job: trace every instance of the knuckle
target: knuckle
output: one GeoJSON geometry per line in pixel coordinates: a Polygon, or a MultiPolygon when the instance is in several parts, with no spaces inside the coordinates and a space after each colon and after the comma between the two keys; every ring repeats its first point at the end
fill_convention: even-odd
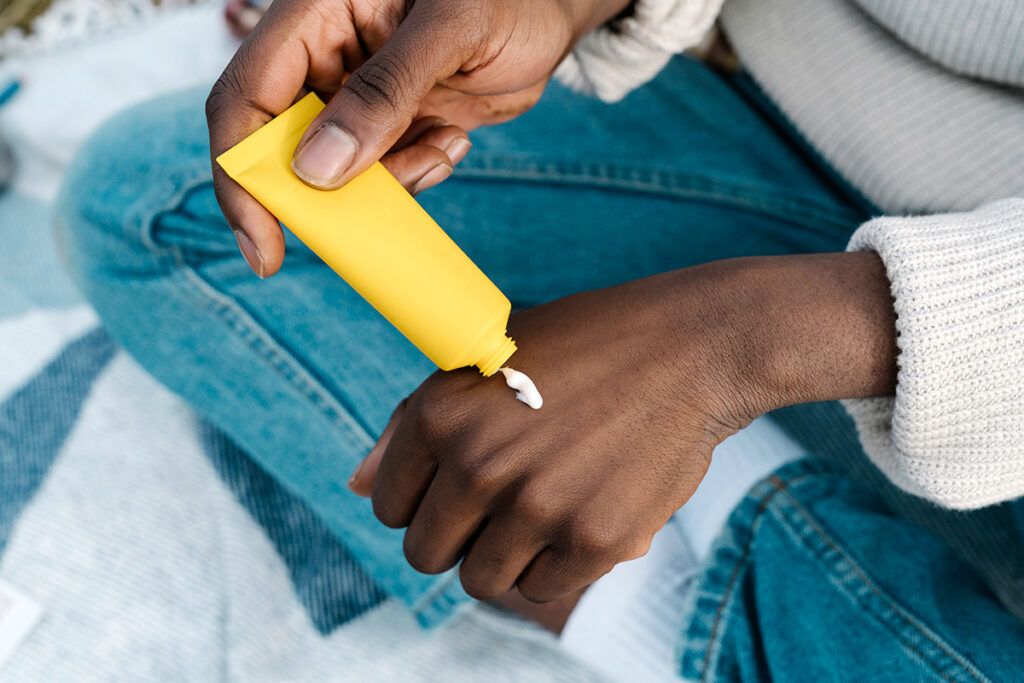
{"type": "Polygon", "coordinates": [[[405,516],[395,509],[385,500],[374,494],[372,501],[372,506],[374,514],[381,523],[390,528],[396,529],[405,527],[407,523],[405,516]]]}
{"type": "Polygon", "coordinates": [[[622,561],[634,560],[645,556],[649,551],[653,540],[653,536],[645,536],[625,544],[622,561]]]}
{"type": "Polygon", "coordinates": [[[417,571],[424,574],[438,574],[442,573],[451,567],[451,563],[445,562],[443,558],[436,557],[424,549],[423,545],[409,541],[409,535],[406,533],[406,540],[403,546],[404,554],[409,564],[417,571]]]}
{"type": "Polygon", "coordinates": [[[204,108],[207,121],[214,121],[219,119],[224,111],[229,102],[230,95],[230,91],[226,83],[227,71],[218,78],[206,99],[204,108]]]}
{"type": "Polygon", "coordinates": [[[426,441],[436,443],[445,441],[456,432],[456,422],[451,411],[448,407],[448,403],[443,396],[432,396],[418,402],[417,421],[416,425],[422,436],[426,441]]]}
{"type": "Polygon", "coordinates": [[[440,15],[436,18],[436,24],[449,26],[457,29],[458,38],[467,44],[474,45],[483,41],[488,36],[488,30],[493,22],[495,11],[490,3],[461,0],[463,1],[443,3],[436,8],[440,15]]]}
{"type": "Polygon", "coordinates": [[[378,53],[375,58],[356,70],[346,82],[345,87],[372,112],[378,117],[381,111],[393,115],[402,114],[402,103],[407,101],[411,85],[408,67],[395,56],[384,53],[378,53]]]}
{"type": "Polygon", "coordinates": [[[429,379],[415,397],[415,411],[416,419],[415,426],[426,443],[443,444],[460,432],[469,415],[465,402],[460,402],[457,390],[451,382],[429,379]]]}
{"type": "Polygon", "coordinates": [[[547,603],[555,600],[558,596],[555,592],[551,590],[550,585],[539,581],[522,581],[518,586],[519,593],[526,599],[531,602],[539,604],[547,603]]]}
{"type": "Polygon", "coordinates": [[[250,60],[248,51],[245,45],[242,46],[222,72],[215,82],[207,98],[205,105],[206,116],[210,119],[225,111],[234,102],[240,100],[246,101],[251,89],[247,85],[245,77],[247,70],[252,69],[249,65],[250,60]]]}
{"type": "Polygon", "coordinates": [[[465,592],[473,598],[482,601],[492,600],[498,597],[504,593],[505,589],[494,582],[490,577],[484,576],[474,571],[466,569],[464,564],[460,571],[460,581],[465,592]]]}
{"type": "Polygon", "coordinates": [[[572,548],[585,557],[603,557],[615,554],[618,547],[618,540],[608,527],[604,525],[590,522],[583,522],[573,526],[568,539],[572,548]]]}
{"type": "Polygon", "coordinates": [[[514,508],[517,517],[527,520],[536,526],[546,526],[556,518],[560,511],[560,506],[551,491],[537,484],[527,483],[521,487],[515,499],[514,508]]]}
{"type": "Polygon", "coordinates": [[[208,94],[204,104],[204,113],[212,131],[216,132],[215,124],[228,121],[238,116],[240,111],[264,111],[258,103],[258,95],[253,88],[243,83],[244,76],[233,62],[220,75],[208,94]]]}
{"type": "Polygon", "coordinates": [[[506,466],[496,458],[464,457],[453,463],[456,469],[456,478],[467,495],[475,497],[487,497],[502,489],[508,480],[506,466]]]}

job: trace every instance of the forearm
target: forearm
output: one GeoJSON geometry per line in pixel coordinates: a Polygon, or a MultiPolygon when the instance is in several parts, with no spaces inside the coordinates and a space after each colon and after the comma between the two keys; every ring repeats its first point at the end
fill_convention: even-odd
{"type": "Polygon", "coordinates": [[[751,358],[753,375],[760,378],[772,400],[771,408],[816,401],[893,395],[896,382],[896,327],[889,282],[882,259],[870,252],[802,255],[751,259],[745,269],[746,289],[750,292],[759,315],[759,346],[751,358]]]}
{"type": "Polygon", "coordinates": [[[1024,254],[1024,199],[1009,199],[960,214],[878,218],[862,226],[852,238],[851,253],[741,259],[702,266],[712,287],[703,289],[716,323],[708,343],[724,349],[713,355],[722,365],[718,379],[738,423],[778,407],[813,401],[845,399],[868,458],[897,486],[945,507],[971,509],[1024,496],[1024,469],[1020,446],[1024,415],[1019,398],[1024,344],[1024,271],[1019,267],[1024,254]]]}
{"type": "MultiPolygon", "coordinates": [[[[691,270],[703,285],[694,291],[690,274],[682,270],[681,296],[693,296],[695,291],[706,300],[709,345],[716,348],[712,356],[722,365],[723,392],[739,395],[729,401],[740,413],[736,420],[741,423],[767,411],[786,406],[816,401],[892,395],[896,379],[895,316],[884,266],[876,254],[868,252],[742,258],[715,262],[691,270]]],[[[684,343],[688,330],[679,330],[679,343],[684,343]]]]}

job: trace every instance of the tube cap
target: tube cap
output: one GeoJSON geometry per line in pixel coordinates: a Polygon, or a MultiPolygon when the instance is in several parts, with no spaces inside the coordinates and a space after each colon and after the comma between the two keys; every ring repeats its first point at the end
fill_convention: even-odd
{"type": "Polygon", "coordinates": [[[494,344],[480,360],[474,363],[484,377],[488,377],[492,375],[500,369],[517,350],[515,342],[508,336],[503,335],[495,339],[494,344]]]}

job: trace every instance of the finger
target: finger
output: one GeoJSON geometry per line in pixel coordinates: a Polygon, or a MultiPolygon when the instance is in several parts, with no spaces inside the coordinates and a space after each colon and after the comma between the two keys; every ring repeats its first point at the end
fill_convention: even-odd
{"type": "Polygon", "coordinates": [[[409,524],[433,478],[436,470],[435,459],[428,450],[418,428],[418,419],[412,414],[417,408],[411,402],[406,407],[382,456],[377,471],[372,496],[374,513],[383,524],[392,528],[401,528],[409,524]]]}
{"type": "Polygon", "coordinates": [[[396,407],[379,439],[351,476],[348,485],[353,492],[364,497],[369,497],[372,493],[378,469],[384,453],[397,427],[407,402],[406,398],[396,407]]]}
{"type": "Polygon", "coordinates": [[[443,151],[435,147],[416,144],[385,157],[382,162],[388,169],[412,195],[438,184],[448,178],[453,171],[450,160],[443,151]]]}
{"type": "Polygon", "coordinates": [[[544,547],[543,542],[514,519],[503,516],[487,522],[466,552],[460,568],[460,579],[464,589],[469,595],[479,600],[491,600],[508,592],[516,585],[517,579],[544,547]]]}
{"type": "Polygon", "coordinates": [[[456,73],[472,54],[470,31],[445,17],[447,11],[443,3],[414,3],[408,15],[388,41],[351,75],[302,137],[291,163],[296,174],[311,186],[322,188],[338,187],[379,159],[400,137],[414,119],[424,98],[435,84],[456,73]]]}
{"type": "Polygon", "coordinates": [[[410,193],[415,194],[438,184],[450,176],[454,166],[465,157],[472,146],[464,130],[456,126],[447,125],[442,122],[423,131],[413,143],[384,157],[381,161],[410,193]]]}
{"type": "Polygon", "coordinates": [[[538,603],[550,602],[570,593],[577,591],[593,583],[609,572],[615,565],[611,562],[599,562],[575,556],[548,546],[539,553],[521,575],[516,584],[520,593],[530,601],[538,603]]]}
{"type": "Polygon", "coordinates": [[[472,146],[465,130],[460,127],[448,124],[441,126],[434,126],[424,132],[416,141],[417,145],[431,146],[444,152],[448,158],[452,166],[456,165],[466,157],[472,146]]]}
{"type": "Polygon", "coordinates": [[[279,270],[283,261],[285,249],[283,236],[277,219],[241,187],[219,170],[214,169],[214,191],[223,213],[234,235],[240,253],[252,271],[261,279],[272,276],[279,270]]]}
{"type": "Polygon", "coordinates": [[[436,574],[446,571],[456,564],[467,544],[482,523],[486,502],[460,493],[458,484],[445,475],[442,468],[432,482],[415,513],[404,538],[404,548],[406,556],[412,566],[423,573],[436,574]]]}
{"type": "Polygon", "coordinates": [[[442,127],[450,125],[444,118],[437,116],[425,116],[416,119],[400,137],[392,147],[389,152],[395,152],[417,142],[419,138],[433,128],[438,127],[442,127]]]}
{"type": "MultiPolygon", "coordinates": [[[[275,3],[239,49],[213,88],[207,100],[206,111],[210,135],[210,149],[213,160],[290,106],[303,88],[309,65],[307,52],[301,37],[306,32],[309,10],[296,16],[295,3],[275,3]]],[[[214,191],[225,217],[235,233],[241,251],[252,269],[263,278],[279,270],[284,255],[284,239],[279,225],[275,218],[213,162],[214,191]]]]}

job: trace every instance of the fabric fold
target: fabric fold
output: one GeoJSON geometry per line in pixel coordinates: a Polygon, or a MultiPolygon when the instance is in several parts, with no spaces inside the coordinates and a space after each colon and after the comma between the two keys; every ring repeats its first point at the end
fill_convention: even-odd
{"type": "Polygon", "coordinates": [[[712,26],[724,0],[638,0],[632,5],[630,14],[584,37],[557,70],[556,77],[569,87],[594,95],[607,102],[619,101],[634,89],[654,78],[674,55],[697,45],[712,26]]]}

